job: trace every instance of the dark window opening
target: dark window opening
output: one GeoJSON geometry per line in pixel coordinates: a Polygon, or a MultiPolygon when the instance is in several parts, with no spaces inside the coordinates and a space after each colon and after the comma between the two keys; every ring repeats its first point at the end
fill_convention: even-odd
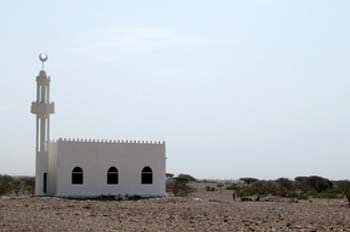
{"type": "Polygon", "coordinates": [[[47,191],[47,173],[43,173],[43,193],[46,193],[47,191]]]}
{"type": "Polygon", "coordinates": [[[107,184],[118,184],[118,169],[115,167],[110,167],[107,172],[107,184]]]}
{"type": "Polygon", "coordinates": [[[142,170],[141,179],[141,183],[144,184],[152,184],[153,180],[153,178],[152,169],[149,167],[144,167],[142,170]]]}
{"type": "Polygon", "coordinates": [[[72,172],[72,184],[83,184],[83,170],[79,167],[75,167],[72,172]]]}

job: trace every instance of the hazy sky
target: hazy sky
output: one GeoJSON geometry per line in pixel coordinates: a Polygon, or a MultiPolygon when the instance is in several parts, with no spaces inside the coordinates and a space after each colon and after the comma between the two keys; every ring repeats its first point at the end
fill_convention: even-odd
{"type": "Polygon", "coordinates": [[[0,173],[19,175],[34,175],[35,161],[35,116],[30,114],[30,104],[36,97],[35,78],[41,67],[37,54],[44,50],[49,56],[46,69],[51,78],[51,98],[56,104],[56,113],[51,118],[51,137],[148,140],[166,140],[168,173],[189,173],[199,178],[238,178],[246,175],[264,178],[291,177],[315,174],[337,179],[350,178],[350,29],[350,1],[297,0],[217,1],[86,1],[3,1],[0,10],[0,122],[0,173]]]}

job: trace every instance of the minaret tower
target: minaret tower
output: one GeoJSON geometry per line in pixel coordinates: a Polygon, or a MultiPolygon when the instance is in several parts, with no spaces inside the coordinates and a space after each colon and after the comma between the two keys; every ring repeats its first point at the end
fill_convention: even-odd
{"type": "Polygon", "coordinates": [[[39,58],[42,63],[42,68],[39,74],[36,78],[37,86],[37,97],[35,102],[32,102],[31,109],[31,113],[36,114],[36,172],[35,191],[35,195],[39,196],[47,194],[48,182],[48,174],[49,142],[50,114],[54,114],[54,103],[50,101],[50,75],[49,78],[44,70],[44,64],[47,60],[47,55],[40,54],[39,58]]]}

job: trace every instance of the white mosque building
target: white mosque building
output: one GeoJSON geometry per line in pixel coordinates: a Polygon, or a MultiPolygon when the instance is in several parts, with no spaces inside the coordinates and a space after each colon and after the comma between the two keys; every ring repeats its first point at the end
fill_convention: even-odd
{"type": "Polygon", "coordinates": [[[47,59],[47,55],[44,56],[40,54],[39,58],[42,62],[42,69],[36,78],[37,86],[37,100],[31,104],[31,113],[36,114],[36,174],[35,195],[42,196],[83,197],[94,197],[104,195],[123,196],[127,195],[132,196],[136,195],[144,197],[158,197],[165,196],[165,167],[166,163],[165,150],[165,142],[131,141],[73,139],[61,138],[55,141],[50,141],[50,114],[55,113],[55,107],[54,103],[50,101],[50,83],[51,79],[44,70],[44,63],[47,59]]]}

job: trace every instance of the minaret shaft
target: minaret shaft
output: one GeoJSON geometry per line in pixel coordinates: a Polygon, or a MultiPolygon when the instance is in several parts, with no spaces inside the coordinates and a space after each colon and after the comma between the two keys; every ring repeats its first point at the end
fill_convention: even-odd
{"type": "Polygon", "coordinates": [[[50,118],[50,114],[54,114],[54,103],[50,102],[50,88],[50,77],[47,77],[46,72],[42,69],[36,79],[37,83],[37,97],[36,101],[32,103],[31,112],[36,115],[36,178],[35,195],[46,195],[47,193],[48,166],[49,154],[49,144],[50,138],[49,134],[50,118]]]}
{"type": "Polygon", "coordinates": [[[39,149],[40,152],[46,152],[47,150],[47,143],[49,142],[48,137],[46,120],[47,122],[48,118],[49,117],[39,117],[40,127],[40,132],[39,136],[37,133],[37,138],[39,141],[40,146],[39,149]]]}

